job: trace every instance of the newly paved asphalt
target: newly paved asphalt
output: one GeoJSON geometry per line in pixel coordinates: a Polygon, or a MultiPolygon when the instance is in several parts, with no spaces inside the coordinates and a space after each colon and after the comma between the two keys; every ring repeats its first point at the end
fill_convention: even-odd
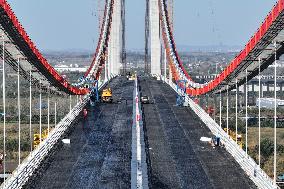
{"type": "Polygon", "coordinates": [[[150,188],[168,188],[177,189],[181,188],[188,189],[209,189],[213,188],[236,189],[241,189],[256,188],[256,187],[232,157],[225,149],[219,148],[214,148],[208,144],[200,141],[201,136],[211,137],[212,135],[209,130],[199,118],[188,108],[175,106],[176,94],[169,86],[160,81],[153,80],[146,78],[140,78],[140,84],[143,95],[149,96],[152,103],[143,105],[144,117],[146,133],[146,138],[148,138],[149,159],[150,165],[147,166],[150,170],[150,188]]]}
{"type": "Polygon", "coordinates": [[[60,144],[52,155],[47,159],[39,171],[38,169],[39,174],[33,179],[29,181],[29,184],[24,188],[61,189],[65,189],[93,188],[97,189],[112,188],[130,188],[131,152],[131,136],[132,114],[132,107],[133,91],[134,81],[128,81],[124,78],[120,77],[113,80],[109,85],[113,91],[114,103],[110,104],[101,103],[94,107],[88,106],[88,117],[85,121],[82,117],[79,121],[65,138],[71,138],[71,145],[66,145],[60,144]]]}
{"type": "MultiPolygon", "coordinates": [[[[145,135],[148,163],[150,188],[195,189],[239,189],[256,188],[230,154],[224,148],[214,148],[208,144],[200,141],[201,136],[212,137],[211,132],[189,108],[175,106],[176,94],[171,88],[162,82],[147,78],[140,78],[140,88],[143,95],[147,95],[153,103],[143,105],[145,135]]],[[[88,107],[88,119],[84,120],[82,116],[65,137],[71,139],[71,145],[59,144],[53,152],[40,168],[35,175],[24,188],[64,188],[68,189],[87,188],[102,189],[131,188],[131,132],[132,118],[133,82],[120,77],[113,80],[109,85],[113,90],[114,104],[99,104],[95,107],[88,107]]]]}

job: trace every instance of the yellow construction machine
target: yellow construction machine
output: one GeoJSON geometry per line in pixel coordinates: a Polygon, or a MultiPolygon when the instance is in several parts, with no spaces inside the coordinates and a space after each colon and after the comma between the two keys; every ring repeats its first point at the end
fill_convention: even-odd
{"type": "Polygon", "coordinates": [[[103,102],[107,103],[111,103],[113,100],[112,96],[112,92],[111,88],[106,88],[108,89],[104,89],[102,92],[101,98],[103,102]]]}
{"type": "Polygon", "coordinates": [[[40,138],[42,142],[44,140],[48,137],[48,129],[46,129],[40,134],[34,134],[33,147],[34,149],[37,148],[40,143],[40,138]]]}
{"type": "MultiPolygon", "coordinates": [[[[235,142],[237,137],[237,143],[242,149],[243,147],[242,135],[238,134],[236,138],[236,133],[230,129],[228,131],[229,136],[230,136],[235,142]]],[[[227,128],[224,128],[224,131],[227,132],[227,128]]]]}
{"type": "Polygon", "coordinates": [[[127,77],[128,80],[135,80],[136,78],[136,74],[134,73],[128,72],[126,77],[127,77]]]}
{"type": "Polygon", "coordinates": [[[131,80],[135,80],[136,78],[136,74],[132,74],[130,78],[128,79],[131,80]]]}

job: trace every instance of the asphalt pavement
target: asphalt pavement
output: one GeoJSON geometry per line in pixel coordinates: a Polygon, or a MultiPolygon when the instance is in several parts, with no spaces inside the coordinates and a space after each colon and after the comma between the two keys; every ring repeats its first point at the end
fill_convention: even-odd
{"type": "Polygon", "coordinates": [[[72,141],[70,145],[60,142],[52,154],[49,156],[38,170],[36,175],[29,181],[25,188],[60,189],[75,189],[82,188],[86,189],[90,188],[95,189],[130,188],[131,184],[130,172],[131,170],[131,136],[132,114],[132,104],[134,81],[128,81],[122,77],[117,77],[108,85],[113,91],[114,103],[109,104],[105,103],[100,103],[93,107],[87,106],[88,112],[87,120],[83,118],[83,114],[64,138],[68,138],[72,141]]]}
{"type": "Polygon", "coordinates": [[[150,188],[168,188],[177,189],[181,188],[186,189],[215,189],[220,188],[229,189],[240,189],[257,188],[230,154],[223,148],[214,148],[207,143],[201,142],[200,139],[202,136],[209,137],[213,136],[209,129],[205,125],[189,107],[176,107],[176,93],[167,85],[160,81],[147,78],[140,78],[140,84],[142,95],[146,95],[150,97],[151,103],[143,105],[144,119],[144,126],[146,130],[146,134],[148,151],[148,159],[149,163],[148,167],[150,175],[150,188]]]}
{"type": "MultiPolygon", "coordinates": [[[[150,104],[143,104],[143,116],[150,188],[157,189],[180,189],[238,189],[257,188],[248,177],[231,155],[222,147],[213,148],[210,144],[199,141],[202,136],[211,137],[212,133],[189,107],[176,107],[176,93],[167,85],[160,81],[144,77],[140,79],[139,83],[142,94],[150,97],[150,104]]],[[[71,145],[60,142],[24,188],[40,188],[44,189],[55,188],[65,189],[90,188],[98,189],[131,188],[131,127],[132,123],[133,81],[128,81],[122,77],[118,77],[107,86],[113,89],[114,103],[110,104],[100,103],[93,107],[88,106],[88,116],[85,120],[82,114],[67,133],[65,137],[71,140],[71,145]]]]}

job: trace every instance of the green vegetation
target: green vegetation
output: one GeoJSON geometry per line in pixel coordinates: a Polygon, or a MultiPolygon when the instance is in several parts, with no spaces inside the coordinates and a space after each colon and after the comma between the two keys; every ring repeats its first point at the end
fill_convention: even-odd
{"type": "Polygon", "coordinates": [[[268,138],[264,138],[266,139],[262,139],[260,145],[260,150],[262,157],[266,159],[270,157],[273,154],[274,150],[274,145],[273,141],[268,138]]]}

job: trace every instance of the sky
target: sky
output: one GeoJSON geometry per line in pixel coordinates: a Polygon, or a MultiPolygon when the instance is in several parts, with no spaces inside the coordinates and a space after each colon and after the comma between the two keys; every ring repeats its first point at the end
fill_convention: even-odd
{"type": "MultiPolygon", "coordinates": [[[[257,29],[277,0],[192,0],[174,0],[174,34],[177,45],[200,46],[213,46],[217,45],[244,46],[245,44],[257,29]]],[[[8,0],[9,3],[32,40],[33,40],[39,49],[43,51],[52,50],[86,50],[93,51],[95,50],[98,37],[98,17],[96,13],[98,9],[98,0],[8,0]]],[[[138,50],[144,48],[144,26],[145,4],[145,0],[126,0],[126,48],[129,50],[138,50]]]]}

